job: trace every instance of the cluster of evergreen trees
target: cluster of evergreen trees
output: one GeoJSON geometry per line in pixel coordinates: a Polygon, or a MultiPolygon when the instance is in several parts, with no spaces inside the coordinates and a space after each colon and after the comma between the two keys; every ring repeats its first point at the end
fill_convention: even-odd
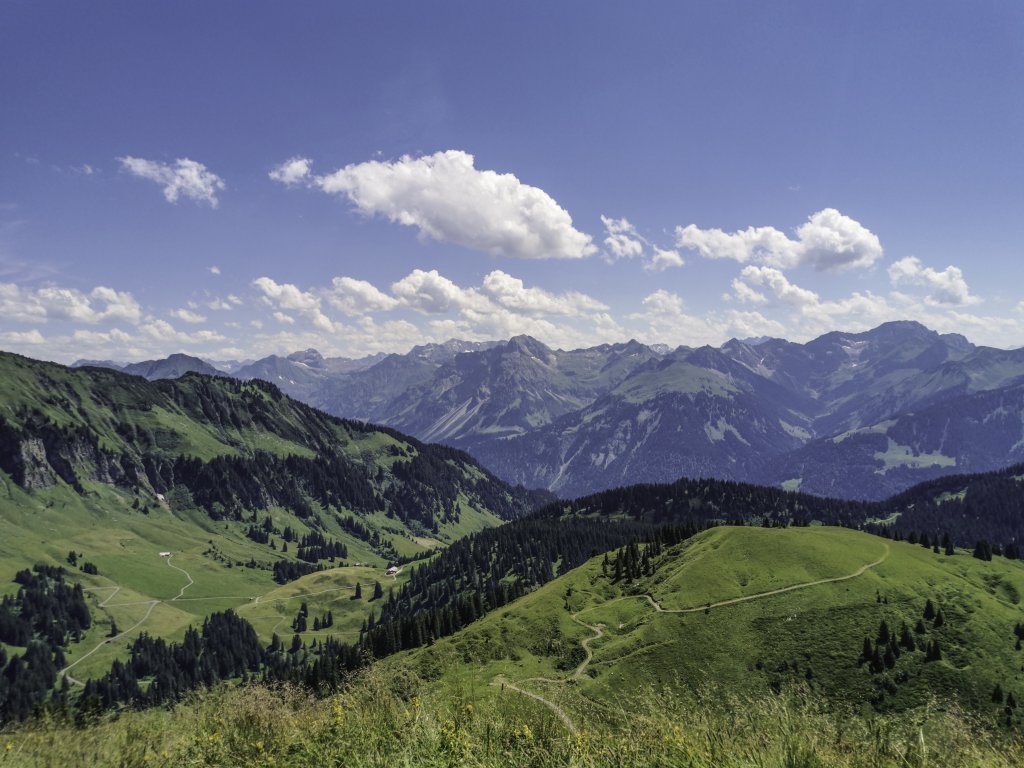
{"type": "Polygon", "coordinates": [[[648,541],[642,545],[636,540],[631,541],[626,545],[615,551],[612,559],[606,551],[602,563],[602,574],[610,579],[614,583],[622,581],[632,581],[652,574],[655,568],[654,563],[665,549],[693,536],[709,526],[705,523],[690,522],[680,525],[666,526],[656,529],[651,533],[648,541]]]}
{"type": "Polygon", "coordinates": [[[879,674],[893,669],[903,653],[918,651],[923,652],[925,662],[937,661],[942,659],[941,643],[938,637],[927,638],[926,621],[936,630],[945,625],[945,618],[941,608],[937,609],[929,598],[925,605],[923,613],[912,632],[906,622],[902,622],[898,633],[890,628],[885,619],[881,620],[874,642],[870,637],[865,637],[859,662],[866,665],[871,674],[879,674]]]}
{"type": "Polygon", "coordinates": [[[348,558],[348,550],[344,544],[333,539],[328,539],[321,532],[313,531],[301,538],[297,555],[300,560],[311,563],[316,563],[322,560],[334,561],[339,558],[348,558]]]}
{"type": "Polygon", "coordinates": [[[904,651],[913,651],[918,647],[906,623],[902,623],[898,638],[896,633],[890,631],[887,622],[883,619],[880,623],[879,629],[874,644],[869,637],[864,637],[864,643],[860,661],[867,664],[871,673],[877,674],[894,668],[897,660],[904,651]]]}
{"type": "Polygon", "coordinates": [[[685,478],[670,484],[643,484],[614,489],[568,502],[556,502],[543,508],[538,514],[548,516],[624,518],[658,524],[688,521],[705,522],[741,521],[768,524],[803,524],[811,520],[857,528],[874,512],[874,504],[825,498],[732,481],[685,478]]]}
{"type": "MultiPolygon", "coordinates": [[[[912,544],[918,544],[927,549],[930,548],[936,554],[942,553],[948,556],[953,556],[956,552],[953,542],[948,532],[944,532],[940,537],[937,533],[931,536],[926,532],[913,530],[905,532],[894,525],[890,524],[885,526],[877,525],[872,525],[867,528],[876,534],[885,535],[896,541],[906,541],[912,544]]],[[[1020,558],[1020,550],[1017,544],[1012,542],[1005,545],[994,544],[986,539],[980,539],[974,544],[972,554],[974,558],[990,562],[995,555],[1015,560],[1020,558]]]]}
{"type": "Polygon", "coordinates": [[[320,570],[324,570],[324,566],[305,562],[297,562],[286,560],[278,560],[273,563],[272,570],[274,581],[279,584],[284,584],[320,570]]]}
{"type": "Polygon", "coordinates": [[[65,581],[66,571],[59,567],[37,565],[31,570],[18,571],[13,581],[21,586],[15,595],[6,595],[0,602],[0,642],[21,647],[27,646],[32,639],[40,639],[48,646],[55,649],[67,645],[69,638],[76,641],[91,625],[90,613],[80,584],[71,585],[65,581]]]}
{"type": "Polygon", "coordinates": [[[981,539],[992,543],[993,553],[997,548],[1013,557],[1018,557],[1018,548],[1024,540],[1024,483],[1017,479],[1024,474],[1024,466],[1020,465],[998,471],[973,475],[949,476],[917,485],[877,506],[901,512],[895,526],[905,535],[912,531],[944,531],[956,546],[973,548],[981,539]]]}
{"type": "Polygon", "coordinates": [[[77,641],[91,625],[91,618],[81,585],[67,583],[65,569],[37,564],[32,570],[20,570],[14,579],[20,586],[15,596],[7,595],[0,602],[0,643],[27,648],[24,654],[8,657],[0,648],[0,722],[23,719],[44,701],[56,681],[57,671],[65,665],[63,649],[72,641],[77,641]]]}
{"type": "MultiPolygon", "coordinates": [[[[291,625],[294,633],[302,633],[308,631],[309,627],[309,611],[307,603],[303,601],[296,616],[291,625]]],[[[334,623],[333,614],[329,609],[326,613],[321,616],[313,618],[312,626],[312,630],[316,632],[332,627],[334,623]]]]}
{"type": "Polygon", "coordinates": [[[111,707],[117,704],[151,706],[175,700],[185,692],[223,680],[259,674],[263,668],[267,652],[260,643],[253,626],[230,611],[211,614],[199,630],[189,627],[181,643],[172,643],[143,634],[131,645],[129,662],[115,661],[109,673],[98,679],[87,682],[79,703],[80,709],[87,712],[111,707]],[[139,684],[144,678],[151,681],[146,687],[139,684]]]}

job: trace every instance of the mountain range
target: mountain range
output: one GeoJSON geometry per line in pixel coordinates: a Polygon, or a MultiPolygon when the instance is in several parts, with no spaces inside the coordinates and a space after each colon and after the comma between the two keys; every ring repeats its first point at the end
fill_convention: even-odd
{"type": "MultiPolygon", "coordinates": [[[[552,349],[528,335],[503,342],[451,342],[416,347],[407,354],[377,355],[357,360],[323,357],[314,350],[269,357],[237,367],[230,376],[271,381],[289,395],[341,417],[388,425],[421,439],[465,449],[501,478],[570,497],[636,482],[667,482],[682,476],[742,480],[846,498],[881,499],[921,481],[947,474],[993,470],[1024,459],[1024,351],[977,346],[958,334],[940,334],[913,321],[888,323],[863,333],[831,332],[804,344],[769,338],[731,340],[720,347],[675,348],[629,342],[568,351],[552,349]]],[[[187,370],[211,373],[208,362],[175,354],[166,360],[124,366],[122,370],[152,379],[176,376],[187,370]]]]}

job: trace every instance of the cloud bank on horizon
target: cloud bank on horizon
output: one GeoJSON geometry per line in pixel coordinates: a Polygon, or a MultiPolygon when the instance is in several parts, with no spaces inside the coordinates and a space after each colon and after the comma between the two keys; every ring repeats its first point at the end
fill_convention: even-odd
{"type": "MultiPolygon", "coordinates": [[[[885,258],[882,243],[867,226],[831,207],[814,212],[791,235],[773,226],[751,226],[731,232],[690,224],[674,226],[674,242],[658,246],[625,218],[599,217],[606,235],[600,253],[590,235],[574,227],[568,212],[541,188],[523,183],[513,174],[477,169],[469,152],[449,151],[421,157],[353,164],[323,176],[314,176],[310,159],[294,157],[269,171],[269,178],[288,187],[307,187],[345,198],[357,214],[417,228],[421,239],[451,243],[492,258],[579,260],[602,255],[597,263],[636,262],[646,271],[686,267],[685,252],[710,261],[735,262],[741,266],[722,293],[718,309],[693,312],[679,293],[662,287],[648,293],[634,308],[615,312],[609,299],[574,290],[553,292],[495,267],[476,285],[461,285],[435,269],[416,268],[385,287],[351,274],[338,274],[325,285],[303,287],[263,273],[247,279],[241,295],[187,297],[162,313],[189,328],[181,331],[160,316],[160,307],[143,307],[131,293],[100,285],[88,291],[50,285],[36,289],[0,282],[0,316],[22,328],[0,331],[4,346],[38,356],[131,358],[165,354],[181,349],[215,358],[248,357],[312,346],[349,357],[381,351],[405,351],[416,344],[449,339],[490,340],[526,333],[554,346],[573,347],[635,338],[648,343],[719,344],[732,337],[787,336],[799,341],[834,329],[863,330],[894,319],[914,317],[941,331],[963,331],[985,341],[1021,333],[1022,318],[1000,318],[965,311],[982,300],[969,289],[963,270],[951,265],[939,270],[910,255],[891,262],[886,271],[892,289],[886,294],[859,292],[829,300],[793,281],[788,273],[805,269],[833,274],[874,268],[885,258]],[[210,329],[213,313],[230,317],[210,329]]],[[[179,160],[171,165],[122,156],[117,162],[133,175],[159,183],[169,204],[184,198],[215,207],[227,183],[195,161],[179,160]]],[[[223,270],[211,265],[206,270],[218,279],[223,270]]]]}
{"type": "MultiPolygon", "coordinates": [[[[189,326],[183,331],[161,316],[159,307],[144,307],[131,292],[99,285],[87,291],[50,284],[35,289],[0,281],[0,310],[7,326],[0,333],[5,347],[37,356],[133,359],[184,350],[216,359],[247,358],[313,346],[328,353],[355,356],[383,351],[404,351],[417,344],[450,339],[491,340],[527,333],[555,347],[578,347],[631,338],[670,345],[720,344],[732,337],[785,336],[800,341],[833,329],[863,330],[886,321],[914,317],[941,331],[962,331],[983,341],[1022,337],[1023,318],[999,318],[966,311],[982,300],[971,292],[961,269],[951,265],[939,270],[910,255],[891,262],[885,270],[891,287],[887,294],[861,290],[830,300],[792,280],[791,272],[838,274],[872,270],[884,260],[883,244],[867,226],[831,207],[812,213],[789,234],[773,226],[758,225],[731,232],[691,224],[675,226],[673,242],[658,244],[623,217],[599,216],[606,235],[600,251],[592,236],[576,229],[568,212],[542,189],[524,183],[512,174],[478,169],[470,152],[451,150],[423,156],[352,164],[322,176],[314,176],[312,160],[297,156],[274,167],[268,177],[288,188],[306,188],[345,198],[355,214],[417,229],[419,238],[450,243],[491,258],[577,261],[599,256],[597,264],[633,263],[646,272],[686,268],[685,253],[710,262],[735,262],[740,268],[723,288],[717,309],[695,313],[678,292],[660,286],[625,311],[613,311],[612,299],[575,290],[551,291],[500,269],[490,269],[477,284],[462,284],[434,269],[415,268],[391,284],[379,285],[356,275],[336,275],[322,285],[301,286],[268,273],[247,277],[239,294],[174,297],[164,316],[189,326]]],[[[124,171],[159,184],[169,204],[184,198],[216,208],[227,183],[201,163],[181,158],[172,165],[125,156],[117,159],[124,171]]],[[[218,279],[224,274],[217,265],[205,270],[218,279]]]]}

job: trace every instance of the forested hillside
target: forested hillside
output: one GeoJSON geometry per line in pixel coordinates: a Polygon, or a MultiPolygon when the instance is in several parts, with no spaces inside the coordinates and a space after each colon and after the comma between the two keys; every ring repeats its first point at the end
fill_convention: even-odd
{"type": "Polygon", "coordinates": [[[158,494],[182,493],[214,519],[239,517],[279,505],[308,520],[314,516],[314,507],[368,515],[378,512],[429,533],[459,522],[461,502],[505,520],[525,513],[534,497],[498,482],[466,455],[451,449],[423,445],[393,431],[335,418],[285,397],[272,383],[193,375],[153,382],[99,368],[68,369],[7,354],[0,357],[0,469],[25,490],[40,490],[63,483],[84,494],[86,481],[99,482],[125,490],[140,504],[154,504],[158,494]]]}

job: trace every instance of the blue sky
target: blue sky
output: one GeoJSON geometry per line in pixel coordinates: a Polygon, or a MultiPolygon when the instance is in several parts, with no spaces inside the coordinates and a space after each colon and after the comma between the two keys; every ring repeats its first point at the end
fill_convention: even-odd
{"type": "Polygon", "coordinates": [[[909,318],[998,347],[1024,346],[1024,6],[1018,3],[590,3],[47,3],[14,1],[0,7],[0,347],[37,357],[138,359],[185,351],[215,359],[253,357],[314,346],[326,353],[354,356],[456,337],[487,340],[525,332],[564,348],[628,339],[694,345],[760,334],[803,340],[832,329],[861,330],[889,319],[909,318]]]}

